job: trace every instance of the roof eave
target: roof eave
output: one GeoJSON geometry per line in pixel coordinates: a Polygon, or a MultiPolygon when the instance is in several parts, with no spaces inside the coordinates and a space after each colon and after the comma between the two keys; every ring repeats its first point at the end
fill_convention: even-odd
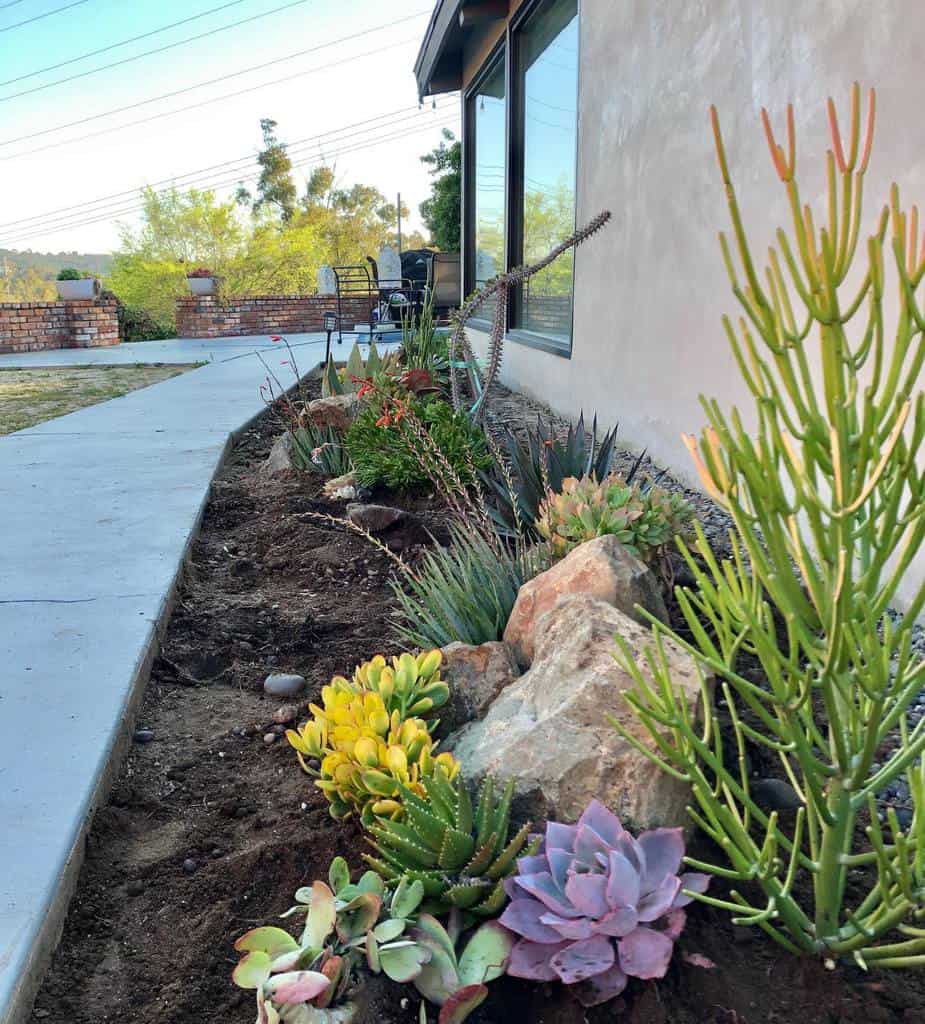
{"type": "Polygon", "coordinates": [[[462,72],[461,50],[462,44],[462,32],[458,14],[465,0],[438,0],[431,17],[414,66],[414,70],[420,99],[429,96],[457,90],[461,86],[462,72]]]}

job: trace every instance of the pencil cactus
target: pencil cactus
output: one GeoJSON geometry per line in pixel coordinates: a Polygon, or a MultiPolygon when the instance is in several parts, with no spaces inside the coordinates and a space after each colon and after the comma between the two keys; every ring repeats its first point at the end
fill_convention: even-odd
{"type": "Polygon", "coordinates": [[[687,559],[697,585],[677,592],[686,627],[681,636],[655,621],[647,682],[628,650],[621,660],[638,685],[624,695],[656,740],[655,752],[621,729],[638,750],[693,787],[693,818],[723,851],[729,862],[705,869],[760,888],[763,900],[732,890],[729,898],[699,897],[732,912],[741,924],[757,925],[793,953],[854,960],[863,966],[904,967],[925,964],[925,930],[913,923],[925,914],[925,717],[911,724],[906,712],[922,690],[925,662],[913,653],[912,625],[925,606],[925,587],[905,575],[925,536],[925,399],[918,380],[925,355],[925,313],[920,289],[925,275],[925,242],[920,247],[918,210],[903,210],[896,187],[861,250],[867,261],[857,267],[863,188],[875,126],[873,91],[863,134],[859,87],[854,85],[847,147],[830,99],[831,150],[827,154],[828,201],[819,229],[797,186],[794,117],[788,107],[786,148],[777,143],[766,111],[762,115],[772,157],[793,217],[792,239],[780,230],[763,277],[755,266],[744,230],[715,110],[712,115],[717,155],[731,215],[734,243],[721,236],[723,255],[743,318],[723,325],[756,411],[749,420],[703,399],[708,424],[699,441],[687,439],[705,488],[733,519],[732,558],[719,563],[701,531],[687,559]],[[706,722],[698,729],[672,686],[662,643],[668,635],[717,678],[734,739],[732,752],[725,750],[716,710],[705,685],[706,722]],[[747,747],[762,746],[794,788],[796,808],[787,825],[757,799],[747,766],[747,747]],[[915,809],[904,825],[891,808],[881,820],[876,796],[905,775],[915,809]],[[740,651],[758,658],[765,678],[760,685],[736,671],[740,651]],[[885,303],[887,256],[898,278],[897,303],[885,303]],[[906,582],[907,615],[898,620],[887,613],[906,582]],[[874,874],[866,894],[847,880],[860,867],[874,874]]]}
{"type": "Polygon", "coordinates": [[[506,901],[503,880],[516,870],[516,858],[524,852],[528,842],[529,824],[510,837],[509,828],[513,782],[509,782],[498,797],[490,777],[483,783],[475,809],[462,774],[451,777],[438,765],[431,775],[421,780],[422,793],[402,792],[406,818],[400,822],[381,820],[369,827],[376,856],[365,855],[366,862],[391,884],[403,878],[423,883],[427,910],[439,914],[457,907],[476,917],[497,916],[506,901]]]}
{"type": "Polygon", "coordinates": [[[358,811],[364,824],[370,824],[377,815],[399,820],[404,814],[404,793],[424,794],[422,782],[439,765],[447,776],[455,777],[459,766],[450,753],[435,754],[436,745],[425,722],[418,718],[403,718],[397,709],[389,712],[380,693],[371,691],[357,692],[351,687],[328,685],[322,691],[323,706],[309,705],[314,717],[296,730],[288,730],[286,735],[304,771],[316,778],[316,785],[328,796],[331,816],[340,819],[358,811]]]}
{"type": "Polygon", "coordinates": [[[704,892],[709,876],[695,873],[679,874],[684,850],[683,830],[659,828],[633,837],[613,813],[596,800],[588,806],[574,826],[548,822],[541,852],[518,860],[518,874],[505,884],[512,898],[499,922],[520,937],[511,953],[508,974],[537,981],[560,981],[572,987],[582,1004],[590,1006],[610,1000],[622,992],[630,976],[647,979],[664,977],[676,942],[686,922],[683,907],[691,901],[691,892],[704,892]]]}

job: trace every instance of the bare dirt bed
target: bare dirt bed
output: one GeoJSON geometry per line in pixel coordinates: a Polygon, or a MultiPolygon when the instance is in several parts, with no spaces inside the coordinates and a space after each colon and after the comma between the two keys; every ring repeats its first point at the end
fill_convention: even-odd
{"type": "MultiPolygon", "coordinates": [[[[253,997],[230,985],[236,936],[286,909],[297,886],[326,873],[329,862],[338,852],[360,869],[363,841],[357,826],[330,820],[324,799],[299,770],[275,717],[283,702],[263,694],[261,681],[272,670],[290,670],[306,676],[309,688],[299,699],[299,716],[333,674],[348,672],[362,659],[395,649],[389,637],[389,560],[360,537],[303,516],[303,512],[333,509],[319,498],[319,481],[307,478],[262,482],[254,473],[278,429],[266,416],[240,443],[218,479],[137,725],[154,733],[151,741],[134,745],[106,807],[98,814],[87,844],[87,857],[60,945],[36,1003],[33,1017],[63,1024],[245,1024],[254,1018],[253,997]]],[[[617,1003],[584,1013],[559,989],[503,979],[471,1021],[475,1024],[599,1024],[620,1019],[639,1024],[870,1024],[925,1021],[925,982],[918,973],[865,975],[788,957],[755,930],[735,929],[724,914],[694,906],[680,948],[715,960],[716,970],[695,969],[679,957],[661,983],[634,983],[617,1003]]],[[[413,990],[378,982],[368,990],[358,1024],[416,1024],[419,1002],[413,990]]],[[[410,503],[425,522],[439,523],[440,514],[427,500],[410,503]]],[[[413,547],[420,537],[398,536],[397,544],[413,547]]]]}

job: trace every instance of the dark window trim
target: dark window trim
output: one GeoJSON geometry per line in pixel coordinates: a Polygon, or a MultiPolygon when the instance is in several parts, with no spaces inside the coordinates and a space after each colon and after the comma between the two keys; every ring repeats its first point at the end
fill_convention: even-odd
{"type": "MultiPolygon", "coordinates": [[[[506,134],[505,173],[506,203],[505,244],[506,270],[522,263],[523,225],[523,158],[515,159],[515,152],[523,153],[524,117],[524,99],[517,85],[519,30],[546,0],[526,0],[508,21],[505,32],[483,63],[464,94],[463,124],[464,156],[463,234],[464,264],[463,269],[464,291],[467,297],[474,289],[474,236],[470,234],[474,196],[474,134],[470,100],[489,74],[494,71],[499,60],[505,64],[506,134]]],[[[577,259],[573,262],[571,327],[568,341],[513,326],[522,305],[521,289],[516,289],[507,310],[506,339],[570,360],[573,350],[575,323],[575,295],[577,259]]],[[[581,116],[580,97],[581,73],[581,33],[579,29],[576,88],[575,175],[575,208],[576,228],[579,205],[579,163],[581,116]]],[[[472,323],[477,329],[490,330],[491,321],[473,316],[472,323]]],[[[582,14],[582,0],[575,0],[580,27],[582,14]]]]}
{"type": "MultiPolygon", "coordinates": [[[[505,174],[504,187],[508,189],[509,129],[509,108],[507,60],[507,34],[505,33],[494,47],[466,91],[463,99],[464,179],[463,202],[463,240],[464,262],[463,270],[464,296],[468,297],[475,289],[475,226],[474,222],[475,196],[474,192],[477,155],[475,141],[475,124],[473,99],[486,80],[502,62],[505,66],[505,174]]],[[[491,329],[491,321],[475,315],[471,323],[491,329]]],[[[507,223],[505,223],[505,256],[506,252],[507,223]]],[[[507,211],[505,207],[505,216],[507,221],[507,211]]]]}

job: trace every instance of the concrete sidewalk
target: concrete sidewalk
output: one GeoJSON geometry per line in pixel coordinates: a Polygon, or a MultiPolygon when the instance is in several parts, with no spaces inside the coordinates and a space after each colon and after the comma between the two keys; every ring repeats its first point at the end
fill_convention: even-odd
{"type": "MultiPolygon", "coordinates": [[[[154,656],[158,632],[169,612],[177,574],[198,525],[213,476],[232,438],[265,408],[258,390],[267,373],[255,353],[260,352],[285,386],[294,380],[285,347],[264,337],[222,340],[147,342],[102,349],[70,350],[0,356],[0,367],[146,363],[207,363],[178,377],[0,438],[0,518],[3,539],[0,557],[0,1023],[21,1024],[26,1021],[47,960],[57,941],[82,858],[84,834],[130,739],[134,712],[154,656]]],[[[303,374],[324,359],[324,336],[290,337],[303,374]]]]}

